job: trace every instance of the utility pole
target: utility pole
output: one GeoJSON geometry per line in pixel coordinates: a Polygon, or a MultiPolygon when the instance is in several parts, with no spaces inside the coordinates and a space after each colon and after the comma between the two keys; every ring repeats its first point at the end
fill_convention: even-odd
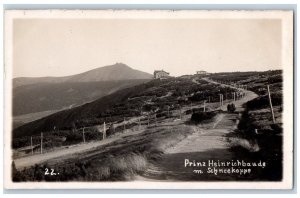
{"type": "Polygon", "coordinates": [[[43,132],[41,132],[41,155],[43,151],[43,149],[42,151],[43,143],[43,132]]]}
{"type": "Polygon", "coordinates": [[[33,146],[32,135],[31,137],[31,152],[33,156],[33,146]]]}
{"type": "Polygon", "coordinates": [[[234,101],[236,101],[236,92],[233,93],[234,97],[234,101]]]}
{"type": "Polygon", "coordinates": [[[270,107],[272,115],[273,124],[275,124],[275,118],[272,104],[270,91],[269,86],[268,84],[267,86],[268,94],[270,107]]]}
{"type": "Polygon", "coordinates": [[[221,94],[221,97],[222,101],[221,99],[222,102],[221,103],[223,107],[223,94],[221,94]]]}
{"type": "Polygon", "coordinates": [[[221,94],[219,94],[220,103],[219,101],[220,109],[222,105],[221,97],[221,94]]]}
{"type": "Polygon", "coordinates": [[[103,140],[106,139],[106,123],[104,121],[103,128],[103,140]]]}
{"type": "Polygon", "coordinates": [[[205,105],[206,101],[204,101],[204,105],[203,112],[207,112],[206,111],[205,105]]]}

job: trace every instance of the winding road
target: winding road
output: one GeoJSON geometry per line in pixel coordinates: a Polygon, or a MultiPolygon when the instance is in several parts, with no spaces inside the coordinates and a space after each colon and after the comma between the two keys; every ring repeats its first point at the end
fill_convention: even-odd
{"type": "MultiPolygon", "coordinates": [[[[203,180],[234,180],[231,174],[218,174],[220,175],[209,174],[199,167],[189,166],[185,166],[185,162],[208,162],[208,160],[223,161],[230,161],[235,157],[233,152],[229,149],[230,145],[226,137],[226,135],[236,129],[239,119],[239,115],[243,110],[243,104],[257,97],[256,93],[246,90],[238,90],[245,92],[245,96],[237,101],[230,101],[235,104],[237,111],[234,113],[226,113],[228,112],[219,113],[212,122],[204,124],[198,126],[198,130],[177,144],[173,147],[167,149],[162,157],[162,159],[157,162],[150,165],[148,169],[143,175],[137,176],[137,180],[149,181],[156,180],[180,181],[203,180]],[[199,170],[203,171],[203,174],[199,175],[199,170]]],[[[225,103],[221,108],[221,110],[226,111],[226,100],[225,103]]],[[[206,78],[203,79],[211,83],[217,83],[206,78]]],[[[227,86],[233,88],[235,88],[229,85],[221,84],[221,86],[227,86]]]]}

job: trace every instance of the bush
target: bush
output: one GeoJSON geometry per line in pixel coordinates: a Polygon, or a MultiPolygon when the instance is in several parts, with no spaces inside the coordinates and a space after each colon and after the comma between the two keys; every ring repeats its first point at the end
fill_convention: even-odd
{"type": "Polygon", "coordinates": [[[232,113],[235,112],[236,108],[234,104],[228,104],[227,107],[227,111],[232,113]]]}
{"type": "MultiPolygon", "coordinates": [[[[251,110],[256,109],[264,108],[269,107],[269,100],[267,95],[265,96],[259,97],[247,102],[247,108],[251,110]]],[[[283,105],[282,104],[282,95],[280,94],[272,94],[271,97],[273,106],[283,105]]]]}
{"type": "Polygon", "coordinates": [[[196,122],[194,123],[199,123],[205,120],[208,120],[212,118],[217,114],[213,112],[196,112],[194,113],[193,113],[191,117],[191,121],[196,122]]]}

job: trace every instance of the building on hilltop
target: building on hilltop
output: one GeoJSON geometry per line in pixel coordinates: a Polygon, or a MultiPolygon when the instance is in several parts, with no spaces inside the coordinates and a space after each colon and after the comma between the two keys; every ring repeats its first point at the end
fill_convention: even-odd
{"type": "Polygon", "coordinates": [[[163,70],[155,70],[154,73],[154,78],[157,79],[161,79],[168,78],[169,77],[169,73],[163,70]]]}
{"type": "Polygon", "coordinates": [[[207,75],[208,73],[206,71],[202,70],[198,71],[195,73],[198,75],[207,75]]]}

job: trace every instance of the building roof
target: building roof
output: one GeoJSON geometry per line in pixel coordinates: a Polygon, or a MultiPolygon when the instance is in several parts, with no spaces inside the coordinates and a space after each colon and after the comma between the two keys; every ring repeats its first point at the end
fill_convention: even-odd
{"type": "Polygon", "coordinates": [[[154,74],[161,72],[165,72],[163,73],[169,74],[169,73],[163,70],[156,70],[155,69],[154,74]]]}

